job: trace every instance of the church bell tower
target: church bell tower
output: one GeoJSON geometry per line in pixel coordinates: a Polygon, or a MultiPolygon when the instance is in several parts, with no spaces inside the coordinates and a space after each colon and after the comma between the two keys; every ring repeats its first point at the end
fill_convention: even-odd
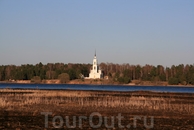
{"type": "Polygon", "coordinates": [[[99,79],[103,77],[103,75],[98,65],[98,63],[96,55],[96,50],[95,53],[93,61],[92,69],[90,70],[89,79],[99,79]]]}
{"type": "Polygon", "coordinates": [[[97,64],[96,51],[95,52],[95,53],[93,61],[93,69],[94,73],[97,73],[98,68],[96,67],[98,67],[97,64]]]}

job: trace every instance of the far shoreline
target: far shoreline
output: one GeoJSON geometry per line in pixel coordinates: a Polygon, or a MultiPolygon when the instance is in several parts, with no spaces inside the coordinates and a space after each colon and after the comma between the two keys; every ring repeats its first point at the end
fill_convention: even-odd
{"type": "Polygon", "coordinates": [[[144,87],[148,86],[150,87],[154,86],[152,87],[158,87],[156,86],[161,87],[194,87],[194,85],[180,85],[182,84],[177,85],[161,84],[133,84],[135,83],[124,84],[114,83],[116,82],[112,83],[104,83],[94,82],[90,83],[82,81],[73,80],[67,83],[52,82],[52,80],[49,81],[51,82],[42,82],[36,83],[32,82],[29,80],[22,80],[18,82],[18,81],[11,82],[9,81],[0,81],[0,84],[49,84],[47,85],[52,84],[62,84],[66,85],[64,84],[71,85],[107,85],[122,86],[140,86],[144,87]]]}

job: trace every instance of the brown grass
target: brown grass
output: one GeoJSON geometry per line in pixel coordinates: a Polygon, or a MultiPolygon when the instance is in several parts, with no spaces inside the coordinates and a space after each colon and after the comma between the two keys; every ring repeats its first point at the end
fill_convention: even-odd
{"type": "Polygon", "coordinates": [[[193,95],[190,97],[184,96],[188,99],[182,100],[184,99],[177,97],[179,96],[166,97],[161,94],[159,96],[155,96],[151,94],[141,96],[143,95],[131,93],[111,92],[80,91],[50,90],[26,90],[0,89],[0,109],[9,110],[14,110],[18,109],[27,110],[33,110],[44,109],[45,111],[46,106],[52,106],[55,108],[63,106],[67,108],[68,107],[76,107],[107,108],[117,108],[125,110],[155,111],[170,112],[174,112],[186,114],[194,115],[194,106],[193,95]]]}

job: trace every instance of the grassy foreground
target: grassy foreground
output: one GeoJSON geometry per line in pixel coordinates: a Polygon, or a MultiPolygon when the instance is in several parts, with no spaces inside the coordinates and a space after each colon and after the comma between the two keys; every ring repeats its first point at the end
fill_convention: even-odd
{"type": "Polygon", "coordinates": [[[123,126],[122,129],[148,129],[145,124],[145,117],[147,120],[146,124],[149,126],[151,121],[151,116],[153,119],[153,127],[150,127],[149,129],[194,129],[194,94],[173,93],[143,92],[145,91],[129,92],[117,92],[95,91],[82,91],[60,90],[36,90],[14,89],[0,89],[0,129],[12,129],[16,130],[31,129],[53,129],[57,126],[61,127],[57,129],[69,129],[70,127],[74,129],[92,129],[91,124],[88,119],[94,111],[99,115],[95,115],[92,119],[94,125],[99,123],[99,117],[102,117],[103,121],[101,125],[97,129],[107,128],[112,129],[116,129],[121,128],[121,124],[123,126]],[[45,127],[45,115],[40,112],[50,112],[48,116],[48,125],[49,126],[45,127]],[[82,121],[82,126],[79,125],[79,116],[85,116],[88,118],[82,121]],[[120,113],[123,117],[119,125],[119,119],[115,117],[120,113]],[[59,118],[55,118],[56,116],[64,118],[62,124],[60,125],[61,121],[59,118]],[[104,123],[105,119],[108,121],[109,127],[104,123]],[[111,117],[113,117],[114,121],[112,126],[110,126],[112,122],[111,117]],[[136,121],[133,119],[138,116],[136,121]],[[75,121],[74,121],[73,116],[75,116],[75,121]],[[69,117],[67,121],[67,117],[69,117]]]}

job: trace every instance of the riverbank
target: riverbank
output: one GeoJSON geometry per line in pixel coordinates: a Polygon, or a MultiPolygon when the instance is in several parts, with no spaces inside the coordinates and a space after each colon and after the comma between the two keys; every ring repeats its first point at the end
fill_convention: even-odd
{"type": "MultiPolygon", "coordinates": [[[[135,86],[174,86],[179,87],[177,86],[182,87],[194,87],[194,85],[180,85],[182,84],[176,85],[169,85],[168,82],[160,82],[162,81],[155,82],[147,81],[133,80],[128,84],[122,84],[111,80],[103,79],[74,79],[76,80],[71,80],[65,84],[77,84],[94,85],[118,85],[135,86]]],[[[52,79],[54,80],[43,80],[40,82],[36,82],[38,83],[31,82],[31,80],[18,80],[14,81],[16,80],[8,81],[0,81],[0,83],[8,83],[25,84],[60,84],[60,80],[56,79],[52,79]]]]}
{"type": "Polygon", "coordinates": [[[151,127],[150,129],[158,130],[163,129],[193,129],[194,104],[194,94],[178,93],[170,93],[148,92],[141,91],[129,92],[120,92],[98,91],[82,91],[60,90],[46,90],[4,89],[0,89],[0,129],[19,129],[17,130],[26,129],[52,129],[60,125],[61,121],[63,121],[61,127],[65,129],[73,128],[73,123],[76,124],[74,129],[93,129],[88,119],[93,115],[92,122],[96,125],[99,121],[99,117],[103,119],[102,123],[98,129],[103,129],[107,128],[107,127],[104,121],[107,116],[109,126],[111,123],[111,117],[115,117],[114,120],[114,126],[109,129],[118,129],[122,126],[126,128],[130,126],[131,129],[146,129],[144,119],[147,119],[146,125],[151,127]],[[49,112],[48,115],[48,128],[45,128],[45,112],[49,112]],[[87,118],[83,120],[82,126],[79,125],[79,116],[87,118]],[[121,120],[121,126],[117,117],[120,113],[123,117],[121,120]],[[66,117],[69,117],[68,123],[70,126],[67,125],[66,117]],[[75,123],[73,117],[73,116],[77,117],[75,123]],[[139,120],[135,121],[136,125],[134,125],[134,121],[136,118],[139,120]],[[152,129],[151,121],[153,119],[153,127],[152,129]]]}

